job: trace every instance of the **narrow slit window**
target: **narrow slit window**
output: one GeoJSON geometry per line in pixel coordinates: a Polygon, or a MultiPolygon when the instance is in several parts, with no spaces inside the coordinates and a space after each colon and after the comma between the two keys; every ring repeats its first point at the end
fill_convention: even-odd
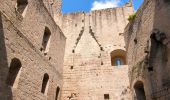
{"type": "Polygon", "coordinates": [[[44,33],[42,44],[43,49],[46,54],[49,50],[50,40],[51,33],[50,30],[46,27],[44,33]]]}
{"type": "Polygon", "coordinates": [[[47,73],[45,74],[44,75],[42,83],[41,93],[46,94],[47,94],[48,88],[49,76],[47,73]]]}
{"type": "Polygon", "coordinates": [[[55,100],[58,100],[60,89],[58,86],[56,90],[56,95],[55,100]]]}
{"type": "Polygon", "coordinates": [[[9,70],[6,83],[10,86],[12,86],[13,88],[14,84],[15,82],[17,85],[17,81],[19,78],[19,73],[22,65],[21,64],[20,60],[16,58],[13,58],[11,61],[9,70]]]}
{"type": "Polygon", "coordinates": [[[24,14],[25,16],[26,7],[27,9],[28,1],[26,0],[17,0],[17,10],[20,14],[24,14]]]}

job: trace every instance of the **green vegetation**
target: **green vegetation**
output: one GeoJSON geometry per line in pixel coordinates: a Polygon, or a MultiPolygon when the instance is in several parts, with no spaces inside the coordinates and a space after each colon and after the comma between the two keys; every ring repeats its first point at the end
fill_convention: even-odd
{"type": "Polygon", "coordinates": [[[136,13],[135,13],[131,15],[130,15],[128,19],[129,21],[133,21],[135,19],[136,15],[136,13]]]}

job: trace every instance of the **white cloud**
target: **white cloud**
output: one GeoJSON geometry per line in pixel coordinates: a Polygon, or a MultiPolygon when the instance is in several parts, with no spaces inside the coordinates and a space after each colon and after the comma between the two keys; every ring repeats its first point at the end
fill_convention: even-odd
{"type": "Polygon", "coordinates": [[[96,10],[108,8],[111,8],[119,6],[120,0],[105,0],[103,1],[94,1],[92,6],[91,10],[96,10]]]}

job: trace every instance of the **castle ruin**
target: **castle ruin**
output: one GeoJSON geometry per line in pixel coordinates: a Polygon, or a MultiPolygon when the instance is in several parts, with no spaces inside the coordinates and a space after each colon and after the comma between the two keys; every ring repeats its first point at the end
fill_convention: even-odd
{"type": "Polygon", "coordinates": [[[142,6],[136,12],[135,17],[128,21],[129,16],[135,13],[134,11],[132,2],[128,2],[124,6],[93,11],[88,13],[82,12],[78,12],[67,14],[62,14],[61,10],[62,0],[0,0],[0,100],[170,100],[169,90],[170,83],[169,64],[168,60],[170,56],[168,52],[170,48],[169,40],[170,27],[169,29],[170,17],[170,0],[145,0],[142,6]]]}

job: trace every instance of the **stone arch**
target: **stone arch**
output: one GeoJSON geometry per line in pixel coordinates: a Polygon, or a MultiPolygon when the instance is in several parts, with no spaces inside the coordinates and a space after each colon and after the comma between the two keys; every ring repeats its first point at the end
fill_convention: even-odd
{"type": "Polygon", "coordinates": [[[24,16],[26,12],[26,9],[28,4],[28,0],[17,0],[16,8],[18,12],[24,16]]]}
{"type": "Polygon", "coordinates": [[[58,100],[59,95],[60,91],[60,87],[58,86],[56,90],[56,95],[55,100],[58,100]]]}
{"type": "Polygon", "coordinates": [[[135,96],[135,100],[146,100],[145,92],[144,87],[144,85],[142,81],[137,81],[134,85],[135,96]]]}
{"type": "Polygon", "coordinates": [[[125,51],[121,49],[117,49],[115,50],[110,53],[111,59],[111,65],[113,66],[126,65],[126,51],[125,51]]]}
{"type": "Polygon", "coordinates": [[[47,94],[48,88],[49,79],[49,75],[46,73],[45,72],[42,83],[41,93],[46,94],[47,94]]]}
{"type": "Polygon", "coordinates": [[[6,83],[10,86],[15,87],[16,87],[17,84],[19,79],[19,73],[21,69],[22,65],[20,60],[17,58],[13,58],[11,61],[9,70],[6,83]]]}
{"type": "Polygon", "coordinates": [[[45,27],[43,38],[42,45],[42,47],[45,53],[47,53],[49,51],[49,47],[50,43],[51,32],[48,27],[45,27]]]}

